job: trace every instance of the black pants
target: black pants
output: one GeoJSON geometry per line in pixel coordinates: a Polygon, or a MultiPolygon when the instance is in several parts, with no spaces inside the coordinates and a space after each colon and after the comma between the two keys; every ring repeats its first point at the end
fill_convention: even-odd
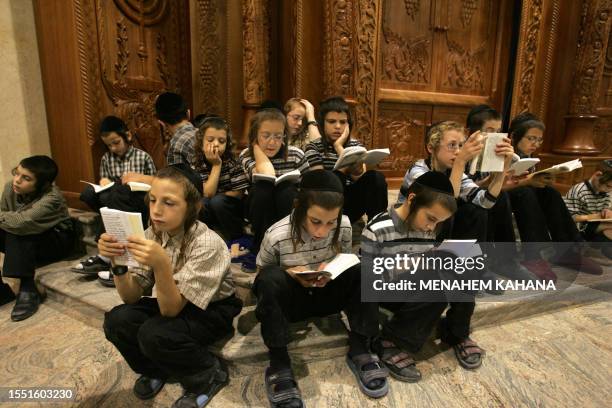
{"type": "Polygon", "coordinates": [[[457,200],[458,208],[454,216],[443,223],[439,234],[439,238],[444,239],[477,239],[478,242],[486,242],[487,238],[488,210],[485,209],[472,203],[467,203],[461,200],[457,200]]]}
{"type": "MultiPolygon", "coordinates": [[[[579,242],[583,240],[559,192],[552,187],[536,188],[528,186],[510,190],[509,194],[522,242],[574,242],[579,242]]],[[[539,249],[533,245],[528,245],[525,251],[525,259],[539,259],[539,249]]]]}
{"type": "MultiPolygon", "coordinates": [[[[380,305],[393,312],[392,318],[383,324],[383,336],[393,340],[399,340],[409,352],[416,353],[420,350],[434,329],[435,325],[449,303],[445,302],[423,302],[417,303],[408,302],[404,303],[385,303],[380,305]]],[[[459,343],[469,337],[471,319],[475,306],[475,302],[453,302],[441,323],[441,340],[452,346],[459,343]]]]}
{"type": "Polygon", "coordinates": [[[113,187],[96,194],[92,186],[87,185],[80,195],[80,200],[87,204],[94,211],[99,212],[100,208],[105,207],[118,210],[130,212],[138,212],[142,214],[143,224],[145,230],[148,225],[149,211],[148,207],[145,203],[145,192],[133,192],[127,184],[124,185],[116,183],[113,187]]]}
{"type": "Polygon", "coordinates": [[[354,183],[346,185],[347,176],[339,172],[335,172],[341,179],[345,187],[344,192],[345,197],[343,213],[349,217],[351,224],[366,214],[369,221],[376,215],[387,210],[388,202],[388,187],[384,175],[378,171],[369,170],[354,183]]]}
{"type": "Polygon", "coordinates": [[[285,270],[278,266],[268,266],[263,268],[255,279],[253,290],[257,298],[256,315],[261,323],[261,332],[264,342],[268,348],[286,347],[290,341],[289,330],[289,323],[304,320],[311,317],[322,317],[342,311],[346,312],[350,325],[351,331],[368,337],[372,337],[378,334],[378,303],[371,303],[361,302],[361,269],[359,264],[343,272],[338,278],[327,283],[325,287],[319,288],[305,288],[287,274],[285,270]]]}
{"type": "Polygon", "coordinates": [[[283,182],[277,185],[267,181],[257,181],[252,186],[249,192],[248,205],[249,211],[249,219],[253,227],[254,239],[252,253],[257,253],[266,231],[272,224],[288,215],[291,211],[293,207],[293,202],[297,194],[297,187],[295,183],[289,182],[283,182]]]}
{"type": "Polygon", "coordinates": [[[58,261],[70,254],[73,248],[74,238],[73,230],[61,230],[53,228],[39,234],[29,235],[18,235],[10,233],[0,228],[0,251],[5,254],[2,272],[2,276],[14,278],[29,278],[34,277],[36,267],[42,266],[50,263],[58,261]]]}
{"type": "Polygon", "coordinates": [[[240,312],[242,304],[238,298],[233,296],[211,304],[205,311],[188,302],[176,317],[162,317],[156,298],[142,297],[136,304],[122,304],[105,313],[104,330],[107,339],[114,344],[130,366],[136,373],[153,378],[166,379],[172,377],[178,380],[188,392],[197,392],[203,380],[201,374],[213,365],[216,359],[206,347],[233,332],[232,319],[240,312]]]}
{"type": "Polygon", "coordinates": [[[501,191],[494,206],[488,210],[487,225],[487,242],[515,242],[516,238],[513,226],[512,217],[512,209],[508,192],[501,191]]]}
{"type": "Polygon", "coordinates": [[[244,224],[243,215],[243,202],[241,198],[233,197],[221,193],[216,195],[209,199],[204,198],[204,207],[202,221],[211,228],[219,232],[224,238],[229,240],[237,238],[243,235],[243,228],[244,224]]]}

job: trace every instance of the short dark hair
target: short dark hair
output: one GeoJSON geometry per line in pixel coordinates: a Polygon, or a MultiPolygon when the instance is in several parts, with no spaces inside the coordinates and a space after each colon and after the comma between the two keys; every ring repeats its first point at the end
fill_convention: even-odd
{"type": "Polygon", "coordinates": [[[489,120],[501,120],[501,116],[499,112],[490,106],[485,104],[481,104],[474,107],[470,110],[467,116],[466,121],[466,127],[470,134],[482,129],[485,122],[489,120]]]}
{"type": "Polygon", "coordinates": [[[301,232],[306,218],[308,209],[315,204],[327,210],[339,209],[335,230],[330,245],[338,254],[340,251],[340,245],[339,238],[343,213],[344,195],[341,193],[330,191],[321,191],[309,189],[300,189],[294,201],[294,209],[291,218],[291,237],[294,249],[296,251],[298,243],[303,243],[301,236],[301,232]]]}
{"type": "Polygon", "coordinates": [[[204,137],[207,129],[211,128],[219,130],[225,130],[227,139],[225,150],[221,157],[222,162],[234,161],[233,148],[233,143],[231,130],[228,124],[223,118],[214,116],[208,116],[199,123],[197,132],[196,133],[196,140],[194,148],[195,154],[194,168],[201,172],[208,163],[203,151],[204,137]]]}
{"type": "Polygon", "coordinates": [[[23,168],[28,170],[34,174],[36,178],[35,186],[37,195],[41,195],[50,189],[58,173],[58,167],[54,160],[47,156],[43,155],[36,155],[22,159],[19,164],[23,168]]]}
{"type": "Polygon", "coordinates": [[[530,112],[523,112],[518,115],[511,121],[510,126],[508,131],[511,136],[514,147],[516,147],[520,141],[525,135],[529,129],[536,128],[545,131],[545,124],[534,114],[530,112]]]}
{"type": "Polygon", "coordinates": [[[124,121],[118,117],[110,115],[105,117],[102,121],[100,125],[100,137],[108,137],[111,133],[115,133],[122,137],[125,142],[129,144],[130,142],[128,137],[128,133],[129,129],[124,121]]]}
{"type": "Polygon", "coordinates": [[[612,180],[612,159],[608,159],[602,161],[598,163],[596,170],[597,171],[601,172],[602,174],[599,178],[599,182],[602,183],[607,183],[612,180]]]}
{"type": "MultiPolygon", "coordinates": [[[[346,113],[349,129],[353,129],[353,123],[352,114],[349,106],[345,99],[339,96],[335,96],[326,99],[321,102],[318,113],[317,121],[319,128],[324,133],[324,125],[325,119],[328,113],[333,112],[346,113]]],[[[323,134],[322,141],[326,142],[327,140],[325,134],[323,134]]]]}
{"type": "MultiPolygon", "coordinates": [[[[452,195],[437,191],[421,184],[415,182],[407,189],[406,196],[407,198],[411,193],[415,194],[414,198],[410,204],[409,209],[409,215],[406,221],[407,225],[411,224],[418,211],[423,208],[428,208],[435,204],[439,204],[453,214],[457,211],[457,199],[452,195]]],[[[438,233],[441,226],[440,223],[434,232],[438,233]]]]}
{"type": "Polygon", "coordinates": [[[184,120],[188,119],[188,108],[185,102],[181,96],[175,93],[167,92],[159,95],[155,103],[155,110],[157,118],[161,121],[170,125],[174,125],[184,120]]]}

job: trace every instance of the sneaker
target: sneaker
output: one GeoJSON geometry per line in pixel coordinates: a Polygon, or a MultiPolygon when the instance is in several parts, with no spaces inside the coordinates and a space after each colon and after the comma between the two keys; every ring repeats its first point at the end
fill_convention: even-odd
{"type": "Polygon", "coordinates": [[[97,275],[98,272],[106,270],[109,270],[111,265],[98,256],[97,255],[88,258],[82,261],[70,269],[75,272],[83,274],[92,275],[97,275]]]}
{"type": "Polygon", "coordinates": [[[145,400],[151,399],[160,392],[163,387],[166,381],[161,379],[152,378],[142,375],[136,381],[132,390],[138,399],[145,400]]]}
{"type": "Polygon", "coordinates": [[[112,275],[110,271],[101,271],[97,273],[98,277],[98,280],[102,285],[106,287],[110,287],[114,288],[115,286],[114,280],[112,275]]]}
{"type": "Polygon", "coordinates": [[[543,281],[551,280],[553,282],[557,282],[557,277],[550,267],[549,263],[541,259],[537,259],[535,260],[526,260],[521,263],[526,269],[539,279],[543,281]]]}
{"type": "Polygon", "coordinates": [[[558,265],[571,269],[589,274],[596,275],[601,275],[603,272],[603,268],[595,262],[589,258],[582,255],[578,252],[572,251],[570,250],[553,260],[553,262],[558,265]]]}

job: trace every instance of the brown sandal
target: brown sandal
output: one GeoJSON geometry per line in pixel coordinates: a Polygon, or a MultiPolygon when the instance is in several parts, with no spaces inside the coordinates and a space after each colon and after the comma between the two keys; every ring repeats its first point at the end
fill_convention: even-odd
{"type": "Polygon", "coordinates": [[[381,339],[380,343],[379,356],[381,360],[388,369],[390,374],[395,378],[401,381],[408,382],[418,382],[422,377],[420,372],[416,366],[416,362],[412,356],[406,352],[401,350],[396,344],[389,340],[381,339]]]}
{"type": "Polygon", "coordinates": [[[485,350],[479,347],[472,339],[468,338],[459,343],[453,346],[454,351],[457,359],[462,367],[469,369],[475,369],[481,366],[483,358],[485,354],[485,350]]]}

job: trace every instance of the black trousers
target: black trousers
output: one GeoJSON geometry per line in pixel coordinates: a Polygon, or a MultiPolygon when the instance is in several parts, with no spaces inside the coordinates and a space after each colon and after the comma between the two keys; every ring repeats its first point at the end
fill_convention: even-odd
{"type": "Polygon", "coordinates": [[[512,209],[508,192],[501,191],[494,206],[488,210],[487,223],[487,242],[515,242],[516,238],[513,226],[512,217],[512,209]]]}
{"type": "Polygon", "coordinates": [[[283,182],[277,185],[268,181],[257,181],[252,186],[249,192],[248,205],[249,219],[253,227],[254,239],[252,253],[257,253],[266,231],[272,224],[290,214],[293,207],[293,202],[297,194],[297,187],[295,183],[289,182],[283,182]]]}
{"type": "Polygon", "coordinates": [[[487,242],[488,210],[485,209],[472,203],[467,203],[461,200],[457,200],[458,208],[454,216],[443,223],[438,235],[440,239],[477,239],[478,242],[487,242]]]}
{"type": "Polygon", "coordinates": [[[130,212],[138,212],[142,214],[143,224],[145,230],[148,226],[149,212],[148,206],[145,203],[145,192],[133,192],[127,184],[122,184],[116,183],[114,186],[100,193],[96,193],[91,185],[87,185],[80,195],[80,200],[87,204],[94,211],[99,212],[100,208],[105,207],[118,210],[130,212]]]}
{"type": "Polygon", "coordinates": [[[384,175],[378,171],[370,170],[361,176],[355,183],[348,185],[346,183],[347,176],[340,172],[335,172],[341,179],[345,187],[344,192],[345,197],[343,213],[348,216],[352,224],[366,213],[369,220],[379,213],[386,211],[388,204],[388,187],[384,175]]]}
{"type": "Polygon", "coordinates": [[[220,232],[225,239],[233,239],[238,238],[243,235],[244,220],[243,217],[243,202],[241,198],[233,197],[221,193],[216,195],[209,199],[204,198],[204,203],[202,221],[207,224],[210,228],[220,232]]]}
{"type": "Polygon", "coordinates": [[[441,340],[452,346],[459,343],[469,337],[471,319],[475,306],[475,302],[423,302],[417,303],[408,302],[404,303],[384,303],[380,305],[393,312],[392,318],[383,324],[383,336],[395,341],[399,340],[403,346],[411,353],[417,353],[422,347],[432,332],[438,320],[446,308],[450,303],[450,307],[446,314],[446,318],[441,321],[441,340]]]}
{"type": "Polygon", "coordinates": [[[122,304],[105,313],[104,330],[107,339],[114,344],[132,369],[138,374],[166,380],[170,377],[178,380],[188,392],[197,392],[203,380],[202,373],[212,366],[216,358],[206,349],[209,345],[233,332],[232,320],[241,310],[242,302],[235,295],[209,305],[205,311],[188,302],[176,317],[167,317],[161,316],[156,298],[142,297],[136,304],[122,304]]]}
{"type": "Polygon", "coordinates": [[[263,268],[255,279],[253,290],[257,298],[256,315],[261,323],[261,332],[264,342],[268,348],[285,347],[290,342],[289,323],[304,320],[311,317],[322,317],[345,310],[352,331],[368,337],[372,337],[378,334],[378,303],[371,303],[361,302],[361,268],[359,264],[343,272],[338,278],[328,282],[323,288],[305,288],[287,274],[285,270],[278,266],[268,266],[263,268]]]}
{"type": "Polygon", "coordinates": [[[2,276],[14,278],[29,278],[34,277],[35,272],[35,268],[41,266],[58,261],[70,254],[73,248],[74,240],[74,235],[72,230],[61,230],[53,228],[39,234],[29,235],[18,235],[10,233],[0,228],[0,252],[5,253],[2,272],[2,276]]]}
{"type": "MultiPolygon", "coordinates": [[[[552,187],[536,188],[528,186],[510,190],[509,194],[522,242],[525,242],[577,242],[582,242],[583,240],[559,192],[552,187]]],[[[526,259],[539,259],[539,252],[537,246],[529,245],[525,252],[526,259]]]]}

